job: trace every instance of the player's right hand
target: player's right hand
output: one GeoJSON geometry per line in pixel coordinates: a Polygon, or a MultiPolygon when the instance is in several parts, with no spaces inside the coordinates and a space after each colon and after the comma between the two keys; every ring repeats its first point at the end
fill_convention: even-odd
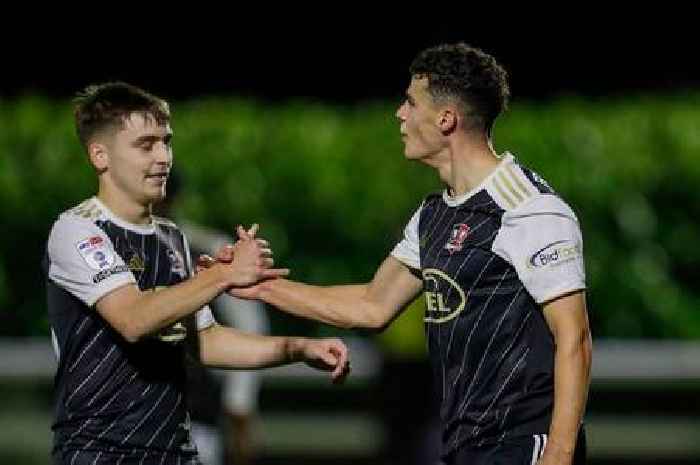
{"type": "Polygon", "coordinates": [[[283,277],[289,275],[289,269],[273,268],[274,262],[268,242],[263,239],[255,238],[257,231],[257,223],[248,230],[245,230],[242,226],[238,226],[237,231],[239,239],[234,245],[226,245],[217,252],[216,259],[206,256],[200,256],[197,262],[197,271],[208,268],[220,262],[229,269],[229,282],[232,290],[253,285],[263,280],[283,277]]]}

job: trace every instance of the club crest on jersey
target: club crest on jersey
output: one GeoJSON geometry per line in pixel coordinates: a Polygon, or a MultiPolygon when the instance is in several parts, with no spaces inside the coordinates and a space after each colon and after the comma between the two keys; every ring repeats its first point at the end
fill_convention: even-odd
{"type": "Polygon", "coordinates": [[[133,272],[143,272],[145,268],[144,260],[137,254],[139,253],[134,252],[128,263],[129,269],[133,272]]]}
{"type": "Polygon", "coordinates": [[[99,270],[105,269],[113,265],[115,258],[113,252],[109,250],[105,241],[101,236],[92,236],[78,242],[76,246],[82,258],[92,269],[99,270]]]}
{"type": "Polygon", "coordinates": [[[167,252],[167,254],[171,264],[171,270],[173,274],[176,274],[183,278],[185,277],[185,263],[182,254],[178,250],[170,249],[167,252]]]}
{"type": "Polygon", "coordinates": [[[453,253],[462,250],[464,242],[470,233],[470,229],[469,225],[462,223],[454,225],[451,233],[450,238],[444,248],[452,254],[453,253]]]}

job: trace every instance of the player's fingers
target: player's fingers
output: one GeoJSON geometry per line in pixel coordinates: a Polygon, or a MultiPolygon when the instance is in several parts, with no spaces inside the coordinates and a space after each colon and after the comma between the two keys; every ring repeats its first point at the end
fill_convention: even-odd
{"type": "Polygon", "coordinates": [[[236,231],[237,235],[240,240],[250,240],[251,238],[248,234],[248,233],[241,225],[237,225],[236,231]]]}
{"type": "Polygon", "coordinates": [[[333,374],[335,371],[335,367],[337,366],[337,362],[338,360],[335,354],[328,350],[324,350],[323,352],[322,350],[320,357],[321,359],[327,367],[329,369],[333,369],[333,374]]]}
{"type": "Polygon", "coordinates": [[[336,353],[338,360],[337,364],[333,372],[333,379],[338,379],[343,373],[348,362],[348,354],[347,350],[344,345],[338,346],[332,348],[335,353],[336,353]]]}
{"type": "Polygon", "coordinates": [[[347,362],[343,367],[343,369],[341,370],[339,375],[331,377],[334,384],[342,384],[349,375],[351,370],[350,366],[350,362],[347,362]]]}
{"type": "Polygon", "coordinates": [[[216,254],[216,260],[220,261],[229,262],[233,260],[234,252],[234,245],[227,244],[219,249],[216,254]]]}
{"type": "Polygon", "coordinates": [[[257,232],[258,232],[259,228],[259,224],[255,223],[247,230],[247,233],[250,239],[254,239],[257,232]]]}
{"type": "Polygon", "coordinates": [[[257,265],[262,268],[272,268],[274,265],[274,259],[270,258],[259,258],[257,261],[257,265]]]}
{"type": "Polygon", "coordinates": [[[229,295],[243,299],[256,299],[257,295],[253,289],[249,288],[237,288],[233,287],[235,288],[230,288],[227,292],[229,295]]]}
{"type": "Polygon", "coordinates": [[[273,251],[269,248],[261,248],[260,250],[262,256],[269,257],[273,255],[273,251]]]}
{"type": "Polygon", "coordinates": [[[261,248],[269,248],[270,244],[269,245],[269,241],[266,240],[261,238],[256,238],[255,240],[261,248]]]}
{"type": "Polygon", "coordinates": [[[206,254],[201,254],[197,259],[197,266],[203,268],[208,268],[212,266],[213,266],[216,261],[210,256],[206,254]]]}
{"type": "Polygon", "coordinates": [[[264,279],[271,279],[284,277],[290,275],[290,270],[287,268],[279,269],[275,269],[269,268],[261,271],[260,276],[264,279]]]}

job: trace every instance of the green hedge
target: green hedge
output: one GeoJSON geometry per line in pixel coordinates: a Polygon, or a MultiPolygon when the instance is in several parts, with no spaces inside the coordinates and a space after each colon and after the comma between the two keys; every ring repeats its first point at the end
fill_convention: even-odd
{"type": "MultiPolygon", "coordinates": [[[[180,215],[228,231],[239,223],[261,222],[262,235],[274,241],[278,263],[291,267],[295,278],[317,283],[349,282],[368,279],[389,251],[423,195],[441,187],[436,175],[430,168],[404,161],[393,106],[382,102],[352,107],[335,107],[299,101],[275,105],[243,100],[213,98],[173,104],[175,164],[184,176],[186,194],[178,205],[180,215]]],[[[693,275],[699,264],[700,211],[700,167],[699,94],[664,97],[634,97],[595,101],[566,98],[545,104],[517,103],[494,130],[497,150],[509,150],[542,175],[572,204],[583,225],[588,274],[590,310],[595,336],[700,338],[699,296],[693,275]]],[[[0,335],[41,334],[47,332],[40,265],[47,233],[57,214],[95,192],[94,177],[74,136],[69,102],[29,97],[0,102],[0,208],[4,233],[0,248],[0,335]]]]}

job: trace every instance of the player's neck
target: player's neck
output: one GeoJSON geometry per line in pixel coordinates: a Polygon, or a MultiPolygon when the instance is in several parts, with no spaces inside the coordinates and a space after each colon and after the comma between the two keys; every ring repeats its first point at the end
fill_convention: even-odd
{"type": "Polygon", "coordinates": [[[471,191],[481,184],[497,167],[500,161],[494,150],[488,137],[484,136],[472,137],[468,136],[457,138],[450,143],[450,167],[447,183],[453,196],[459,196],[471,191]]]}
{"type": "Polygon", "coordinates": [[[138,225],[149,224],[151,221],[151,204],[144,205],[131,199],[124,193],[118,190],[100,187],[97,197],[114,215],[127,222],[138,225]]]}

